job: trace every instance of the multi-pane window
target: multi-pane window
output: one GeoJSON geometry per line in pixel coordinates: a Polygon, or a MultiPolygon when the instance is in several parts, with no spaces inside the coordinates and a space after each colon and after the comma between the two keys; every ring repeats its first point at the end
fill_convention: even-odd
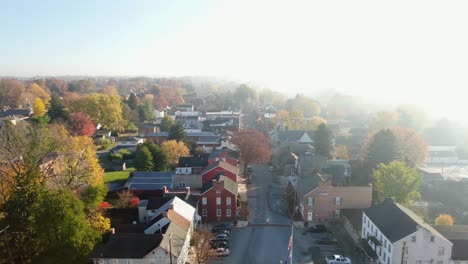
{"type": "Polygon", "coordinates": [[[227,217],[231,217],[231,209],[227,209],[226,211],[226,215],[227,217]]]}
{"type": "Polygon", "coordinates": [[[315,198],[311,197],[306,198],[308,199],[308,206],[312,206],[314,203],[314,199],[315,198]]]}
{"type": "Polygon", "coordinates": [[[207,199],[208,198],[204,197],[202,199],[202,205],[207,205],[207,199]]]}
{"type": "Polygon", "coordinates": [[[217,209],[216,211],[217,213],[217,217],[221,217],[221,209],[217,209]]]}
{"type": "Polygon", "coordinates": [[[392,247],[390,242],[388,245],[388,252],[391,253],[392,247]]]}
{"type": "Polygon", "coordinates": [[[231,205],[231,197],[226,197],[226,205],[231,205]]]}
{"type": "Polygon", "coordinates": [[[202,215],[205,216],[207,216],[207,209],[203,209],[202,211],[202,215]]]}
{"type": "Polygon", "coordinates": [[[341,206],[341,197],[335,197],[335,205],[339,206],[340,204],[341,206]]]}
{"type": "Polygon", "coordinates": [[[430,242],[434,242],[435,238],[436,237],[432,236],[430,238],[430,242]]]}
{"type": "Polygon", "coordinates": [[[416,242],[416,236],[412,236],[412,242],[416,242]]]}
{"type": "Polygon", "coordinates": [[[221,205],[221,197],[216,197],[216,205],[221,205]]]}

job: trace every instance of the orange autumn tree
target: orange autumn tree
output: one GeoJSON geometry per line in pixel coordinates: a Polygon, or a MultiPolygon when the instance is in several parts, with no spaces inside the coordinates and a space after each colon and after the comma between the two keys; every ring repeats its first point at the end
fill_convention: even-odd
{"type": "Polygon", "coordinates": [[[242,130],[244,131],[237,132],[231,142],[236,145],[240,152],[240,158],[242,163],[244,167],[244,171],[246,171],[246,168],[249,163],[267,163],[270,159],[270,154],[269,139],[263,134],[259,131],[255,130],[242,130]]]}
{"type": "Polygon", "coordinates": [[[454,224],[454,219],[451,215],[447,214],[439,214],[439,215],[435,220],[435,225],[450,225],[450,226],[454,224]]]}

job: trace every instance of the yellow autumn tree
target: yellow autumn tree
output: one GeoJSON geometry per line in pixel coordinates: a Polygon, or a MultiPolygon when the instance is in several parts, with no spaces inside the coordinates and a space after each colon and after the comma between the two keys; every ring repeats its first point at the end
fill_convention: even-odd
{"type": "Polygon", "coordinates": [[[91,137],[85,136],[69,136],[66,143],[58,154],[60,161],[58,164],[58,168],[56,168],[54,177],[50,177],[50,180],[53,185],[61,187],[67,187],[73,190],[75,190],[85,186],[96,186],[102,184],[104,172],[96,156],[96,148],[91,137]]]}
{"type": "Polygon", "coordinates": [[[33,110],[34,116],[39,117],[44,115],[45,113],[45,108],[46,108],[44,103],[42,99],[38,97],[34,100],[33,106],[33,110]]]}
{"type": "Polygon", "coordinates": [[[335,155],[336,159],[340,159],[349,160],[349,151],[347,146],[345,145],[338,145],[336,146],[335,147],[335,155]]]}
{"type": "Polygon", "coordinates": [[[327,124],[327,120],[323,118],[316,116],[312,117],[312,118],[310,122],[311,124],[311,129],[313,130],[317,130],[320,125],[320,124],[325,123],[323,124],[327,124]]]}
{"type": "Polygon", "coordinates": [[[454,222],[454,218],[451,215],[447,214],[439,214],[439,215],[435,220],[435,225],[453,225],[455,221],[454,222]]]}
{"type": "Polygon", "coordinates": [[[163,142],[161,146],[163,150],[167,157],[168,162],[171,166],[175,166],[178,164],[179,158],[183,156],[187,156],[189,154],[189,150],[185,143],[181,142],[182,141],[177,142],[176,140],[168,140],[170,141],[163,142]]]}

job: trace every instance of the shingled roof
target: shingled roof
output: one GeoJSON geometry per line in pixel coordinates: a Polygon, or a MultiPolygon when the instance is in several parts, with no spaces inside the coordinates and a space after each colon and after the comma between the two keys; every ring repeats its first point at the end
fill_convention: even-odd
{"type": "Polygon", "coordinates": [[[119,234],[111,235],[107,243],[103,244],[97,246],[90,255],[90,258],[116,258],[133,259],[142,258],[150,252],[155,249],[159,246],[163,239],[163,235],[159,234],[153,234],[149,235],[142,233],[127,233],[123,234],[119,234]]]}
{"type": "Polygon", "coordinates": [[[447,239],[436,230],[428,224],[416,214],[407,208],[397,203],[392,198],[387,198],[381,203],[371,207],[363,211],[367,216],[378,228],[385,236],[388,239],[393,243],[417,231],[418,226],[428,230],[433,234],[444,239],[447,239]]]}

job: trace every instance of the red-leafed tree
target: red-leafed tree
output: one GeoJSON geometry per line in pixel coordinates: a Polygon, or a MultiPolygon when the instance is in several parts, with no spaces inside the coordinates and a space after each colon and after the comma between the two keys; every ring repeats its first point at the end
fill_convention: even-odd
{"type": "Polygon", "coordinates": [[[244,130],[236,133],[231,142],[236,145],[240,152],[240,158],[242,163],[244,167],[244,172],[249,163],[267,163],[270,159],[270,152],[269,139],[265,135],[260,132],[256,130],[244,130]]]}
{"type": "Polygon", "coordinates": [[[168,101],[165,97],[161,96],[156,96],[155,98],[154,96],[153,103],[154,107],[159,110],[162,110],[170,105],[168,101]]]}
{"type": "Polygon", "coordinates": [[[71,134],[81,136],[91,136],[94,134],[95,130],[95,126],[91,119],[87,114],[80,112],[74,112],[76,113],[71,113],[69,116],[69,129],[71,133],[71,134]]]}

